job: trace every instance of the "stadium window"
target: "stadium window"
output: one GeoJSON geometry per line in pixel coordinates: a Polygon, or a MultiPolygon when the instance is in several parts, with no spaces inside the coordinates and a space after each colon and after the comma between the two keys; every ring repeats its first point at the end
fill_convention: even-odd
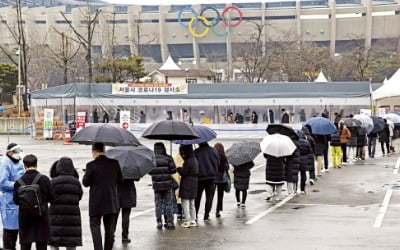
{"type": "Polygon", "coordinates": [[[135,20],[136,23],[159,23],[159,20],[157,19],[138,19],[140,20],[135,20]]]}
{"type": "Polygon", "coordinates": [[[336,5],[361,5],[361,0],[336,0],[336,5]]]}
{"type": "Polygon", "coordinates": [[[296,2],[294,1],[290,1],[286,2],[267,2],[266,4],[266,8],[268,9],[272,9],[289,8],[296,8],[296,2]]]}
{"type": "Polygon", "coordinates": [[[95,53],[102,53],[102,46],[100,45],[92,45],[92,52],[95,53]]]}
{"type": "Polygon", "coordinates": [[[118,20],[107,20],[106,22],[109,24],[127,24],[128,22],[128,20],[126,19],[122,19],[118,20]]]}
{"type": "Polygon", "coordinates": [[[46,20],[35,20],[35,23],[38,24],[46,24],[46,20]]]}
{"type": "Polygon", "coordinates": [[[116,14],[117,13],[123,14],[128,12],[128,6],[115,6],[114,10],[116,14]]]}
{"type": "Polygon", "coordinates": [[[159,12],[159,6],[154,6],[150,5],[150,6],[143,5],[141,9],[142,9],[142,12],[152,13],[157,12],[159,12]]]}
{"type": "MultiPolygon", "coordinates": [[[[80,23],[83,24],[87,24],[90,22],[86,20],[81,20],[80,23]]],[[[97,24],[100,22],[96,20],[94,23],[97,24]]]]}
{"type": "Polygon", "coordinates": [[[268,20],[277,20],[292,19],[296,19],[296,16],[265,16],[265,19],[268,20]]]}
{"type": "Polygon", "coordinates": [[[65,24],[72,23],[72,21],[71,20],[65,21],[67,20],[56,20],[55,23],[58,24],[65,24]]]}
{"type": "Polygon", "coordinates": [[[302,1],[300,2],[301,6],[301,8],[311,8],[324,7],[328,7],[328,1],[326,0],[318,0],[314,1],[302,1]]]}
{"type": "Polygon", "coordinates": [[[222,10],[227,6],[224,4],[201,4],[201,9],[208,7],[210,7],[214,8],[218,10],[222,10]]]}
{"type": "MultiPolygon", "coordinates": [[[[189,8],[192,6],[190,5],[171,5],[169,12],[171,13],[178,12],[183,8],[189,8]]],[[[188,9],[185,11],[189,12],[190,10],[188,9]]]]}
{"type": "Polygon", "coordinates": [[[234,3],[233,5],[237,6],[238,8],[245,9],[261,9],[261,3],[234,3]]]}

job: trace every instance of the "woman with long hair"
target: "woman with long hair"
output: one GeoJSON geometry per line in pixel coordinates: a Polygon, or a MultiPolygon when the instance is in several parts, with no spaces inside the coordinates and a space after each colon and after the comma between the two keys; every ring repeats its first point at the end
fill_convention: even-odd
{"type": "Polygon", "coordinates": [[[229,168],[229,163],[228,165],[227,157],[225,154],[224,146],[220,143],[215,143],[214,147],[217,151],[219,155],[219,161],[218,170],[215,181],[217,192],[217,201],[216,216],[217,218],[221,217],[220,211],[224,210],[223,209],[223,198],[226,185],[227,181],[227,176],[229,168]]]}

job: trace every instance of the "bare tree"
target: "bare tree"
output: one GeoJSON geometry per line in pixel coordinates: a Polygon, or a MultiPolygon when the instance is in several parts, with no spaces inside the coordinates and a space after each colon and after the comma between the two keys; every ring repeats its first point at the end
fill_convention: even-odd
{"type": "Polygon", "coordinates": [[[91,83],[93,78],[92,52],[92,47],[96,25],[98,22],[98,18],[102,10],[96,9],[92,14],[91,6],[88,0],[85,10],[79,9],[84,20],[82,23],[84,23],[86,31],[85,33],[79,32],[67,18],[64,12],[60,11],[61,14],[75,35],[76,35],[79,42],[86,52],[85,58],[88,68],[88,82],[91,83]]]}
{"type": "Polygon", "coordinates": [[[21,85],[25,86],[25,93],[22,94],[24,99],[23,104],[23,108],[26,112],[28,110],[27,101],[26,102],[28,87],[28,54],[29,46],[26,39],[25,30],[24,24],[25,22],[22,17],[22,9],[21,0],[15,0],[15,5],[13,6],[16,11],[16,23],[9,24],[7,18],[3,17],[0,17],[6,25],[8,31],[9,31],[18,47],[19,54],[17,58],[15,55],[15,51],[10,50],[7,46],[0,44],[0,49],[13,64],[20,67],[21,81],[21,85]]]}
{"type": "Polygon", "coordinates": [[[238,46],[237,54],[239,58],[241,71],[242,71],[247,82],[261,82],[263,79],[269,63],[269,57],[266,57],[264,53],[265,45],[262,38],[263,33],[264,25],[257,22],[248,22],[252,27],[252,32],[247,40],[246,40],[238,46]]]}
{"type": "Polygon", "coordinates": [[[57,43],[58,47],[57,48],[53,48],[49,47],[49,49],[52,55],[53,55],[53,59],[59,67],[63,69],[63,83],[66,84],[68,83],[68,74],[70,61],[77,55],[80,49],[82,43],[78,43],[78,47],[77,48],[73,48],[73,39],[67,36],[66,36],[64,32],[60,32],[55,29],[54,29],[56,33],[60,35],[61,40],[60,43],[57,43]]]}
{"type": "Polygon", "coordinates": [[[141,50],[141,45],[146,44],[150,44],[158,39],[158,35],[155,33],[148,33],[144,31],[143,30],[141,26],[142,21],[141,17],[141,13],[139,12],[134,18],[133,30],[132,34],[129,38],[131,45],[133,48],[133,56],[143,56],[143,54],[141,50]]]}

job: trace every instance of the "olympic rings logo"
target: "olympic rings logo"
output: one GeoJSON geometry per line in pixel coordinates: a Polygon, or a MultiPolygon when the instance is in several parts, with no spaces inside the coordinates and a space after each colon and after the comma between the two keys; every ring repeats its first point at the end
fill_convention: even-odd
{"type": "Polygon", "coordinates": [[[222,15],[215,7],[205,6],[207,7],[202,8],[199,15],[192,7],[186,7],[181,9],[178,13],[178,21],[181,26],[188,29],[190,34],[194,37],[199,38],[203,38],[208,34],[210,30],[216,36],[220,37],[224,37],[228,35],[230,28],[234,28],[241,24],[243,17],[242,11],[238,7],[234,6],[228,6],[222,11],[222,15]],[[190,19],[188,25],[182,21],[182,14],[186,11],[190,12],[195,16],[190,19]],[[231,22],[231,18],[225,17],[229,10],[236,11],[239,17],[237,21],[231,22]],[[211,10],[211,11],[215,12],[216,16],[210,20],[203,15],[207,10],[211,10]],[[205,27],[202,33],[197,33],[194,26],[199,22],[205,27]],[[216,31],[215,26],[221,22],[225,27],[225,32],[220,32],[216,31]]]}

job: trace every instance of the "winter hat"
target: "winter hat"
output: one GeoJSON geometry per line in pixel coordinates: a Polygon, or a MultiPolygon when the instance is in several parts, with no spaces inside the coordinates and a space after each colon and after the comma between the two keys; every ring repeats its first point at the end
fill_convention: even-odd
{"type": "Polygon", "coordinates": [[[7,151],[17,151],[19,149],[21,152],[22,150],[21,146],[17,145],[19,144],[14,143],[10,143],[7,147],[7,151]]]}
{"type": "Polygon", "coordinates": [[[105,145],[103,144],[105,143],[97,142],[93,144],[92,147],[92,151],[95,151],[104,152],[105,145]]]}

